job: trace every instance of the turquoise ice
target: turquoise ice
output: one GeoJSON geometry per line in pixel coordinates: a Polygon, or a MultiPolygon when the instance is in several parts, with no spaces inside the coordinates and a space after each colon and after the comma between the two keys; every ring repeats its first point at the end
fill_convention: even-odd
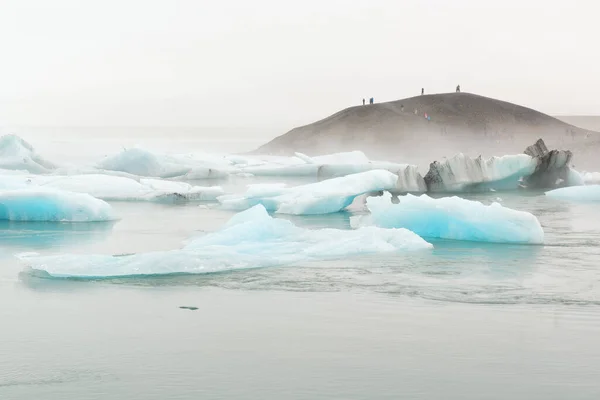
{"type": "Polygon", "coordinates": [[[367,206],[371,214],[353,218],[352,223],[354,227],[374,225],[383,228],[406,228],[425,238],[435,238],[484,242],[541,244],[544,240],[544,232],[538,220],[533,214],[504,207],[498,203],[485,205],[477,201],[472,201],[457,197],[446,197],[437,199],[424,195],[418,196],[408,195],[400,197],[398,204],[392,204],[390,194],[386,192],[382,197],[368,197],[367,206]]]}

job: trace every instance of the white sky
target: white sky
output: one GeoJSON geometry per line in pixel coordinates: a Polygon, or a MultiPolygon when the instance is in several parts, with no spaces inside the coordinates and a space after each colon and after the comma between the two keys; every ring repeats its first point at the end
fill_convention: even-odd
{"type": "Polygon", "coordinates": [[[291,127],[316,120],[372,96],[379,102],[417,95],[424,86],[427,93],[452,91],[458,83],[466,91],[511,101],[552,114],[600,114],[599,44],[600,36],[600,1],[511,0],[343,0],[235,0],[197,1],[169,0],[74,1],[56,0],[0,0],[0,125],[142,125],[291,127]]]}

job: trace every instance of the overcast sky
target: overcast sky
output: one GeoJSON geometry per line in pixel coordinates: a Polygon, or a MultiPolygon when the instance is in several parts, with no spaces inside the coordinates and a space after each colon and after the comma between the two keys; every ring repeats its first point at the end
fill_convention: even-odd
{"type": "Polygon", "coordinates": [[[372,96],[379,102],[417,95],[424,86],[427,93],[452,91],[458,83],[466,91],[520,103],[551,114],[600,114],[600,90],[598,44],[600,37],[600,6],[597,1],[511,0],[359,0],[252,0],[182,1],[122,0],[118,1],[0,0],[0,125],[103,125],[256,126],[289,128],[318,119],[372,96]]]}

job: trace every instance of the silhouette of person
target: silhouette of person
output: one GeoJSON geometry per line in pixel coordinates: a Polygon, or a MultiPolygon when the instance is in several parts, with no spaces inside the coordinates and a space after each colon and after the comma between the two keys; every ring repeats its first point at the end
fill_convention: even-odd
{"type": "Polygon", "coordinates": [[[374,102],[373,96],[371,99],[370,97],[370,104],[373,104],[374,102]]]}
{"type": "Polygon", "coordinates": [[[363,97],[362,102],[362,104],[365,105],[365,100],[363,97]]]}
{"type": "Polygon", "coordinates": [[[424,88],[422,88],[421,93],[421,95],[424,95],[424,88]]]}
{"type": "Polygon", "coordinates": [[[460,85],[457,85],[456,90],[457,93],[461,92],[460,91],[460,85]]]}

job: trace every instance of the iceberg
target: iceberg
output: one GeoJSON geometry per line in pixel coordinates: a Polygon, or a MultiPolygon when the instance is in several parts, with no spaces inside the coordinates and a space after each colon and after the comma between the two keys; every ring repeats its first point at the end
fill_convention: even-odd
{"type": "Polygon", "coordinates": [[[524,186],[528,188],[554,188],[561,185],[577,184],[579,181],[573,182],[576,177],[571,171],[569,165],[573,155],[570,151],[556,150],[548,150],[543,140],[539,139],[535,144],[530,146],[525,150],[525,154],[532,156],[537,160],[537,165],[535,171],[524,179],[524,186]]]}
{"type": "Polygon", "coordinates": [[[430,164],[430,168],[424,179],[429,192],[471,192],[505,190],[513,190],[521,188],[553,188],[559,186],[570,186],[582,184],[582,179],[576,171],[572,170],[569,166],[572,156],[570,151],[555,150],[549,151],[541,138],[535,144],[528,147],[523,154],[509,155],[484,159],[480,156],[476,158],[471,158],[461,153],[443,162],[434,162],[430,164]]]}
{"type": "Polygon", "coordinates": [[[32,145],[16,135],[9,134],[0,137],[0,169],[26,171],[30,173],[48,173],[57,167],[54,164],[44,159],[36,153],[32,145]]]}
{"type": "Polygon", "coordinates": [[[385,170],[398,175],[399,179],[396,187],[396,191],[405,193],[409,192],[416,193],[426,192],[427,188],[424,179],[418,171],[417,167],[412,165],[383,162],[371,162],[366,164],[353,164],[321,165],[316,172],[319,179],[328,179],[337,177],[341,177],[349,175],[374,170],[385,170]]]}
{"type": "Polygon", "coordinates": [[[229,175],[229,171],[201,161],[191,157],[159,155],[140,148],[124,149],[121,153],[107,158],[98,163],[98,168],[102,170],[117,171],[143,177],[166,178],[174,178],[191,180],[224,178],[229,175]]]}
{"type": "Polygon", "coordinates": [[[366,155],[361,151],[353,151],[351,152],[346,152],[336,153],[320,156],[310,157],[302,153],[296,152],[295,155],[296,157],[309,164],[343,164],[347,165],[352,164],[368,164],[370,161],[366,155]]]}
{"type": "Polygon", "coordinates": [[[566,187],[553,190],[546,192],[545,195],[552,198],[563,200],[582,202],[600,202],[600,185],[591,185],[566,187]]]}
{"type": "Polygon", "coordinates": [[[528,212],[519,211],[504,207],[498,203],[493,203],[488,206],[476,201],[467,200],[458,197],[432,198],[426,195],[416,196],[410,194],[400,197],[398,205],[391,202],[391,194],[386,192],[383,196],[367,198],[367,207],[371,214],[351,218],[352,227],[368,226],[372,225],[383,228],[406,228],[425,238],[434,238],[482,242],[505,243],[543,244],[544,232],[537,218],[528,212]]]}
{"type": "Polygon", "coordinates": [[[21,256],[22,260],[35,275],[62,278],[76,277],[93,279],[130,276],[174,274],[195,274],[264,267],[282,266],[318,260],[335,259],[374,253],[411,251],[431,249],[432,245],[407,229],[383,229],[375,227],[367,227],[354,230],[323,229],[311,230],[297,227],[289,221],[271,217],[263,206],[258,205],[232,217],[223,229],[189,241],[182,249],[120,256],[92,255],[21,256]]]}
{"type": "Polygon", "coordinates": [[[83,175],[69,175],[65,176],[55,175],[26,176],[22,177],[0,176],[0,189],[15,189],[29,187],[49,188],[78,193],[87,193],[96,198],[111,201],[145,201],[164,202],[185,200],[190,201],[216,201],[217,197],[223,195],[224,191],[220,186],[208,187],[193,186],[187,183],[154,179],[143,179],[135,180],[130,178],[100,174],[87,174],[83,175]]]}
{"type": "Polygon", "coordinates": [[[355,198],[364,194],[386,190],[395,191],[398,180],[398,176],[388,171],[380,170],[375,170],[327,180],[315,183],[288,188],[280,184],[272,184],[250,185],[246,193],[242,195],[228,195],[217,197],[223,208],[235,210],[244,210],[259,204],[263,205],[267,210],[279,213],[301,215],[334,213],[343,210],[351,204],[355,198]]]}
{"type": "Polygon", "coordinates": [[[116,219],[110,205],[104,201],[93,197],[87,194],[75,193],[50,189],[34,188],[30,189],[0,190],[0,220],[19,221],[31,221],[40,222],[44,221],[55,222],[86,222],[107,221],[116,219]]]}
{"type": "Polygon", "coordinates": [[[581,172],[580,175],[585,185],[594,184],[600,184],[600,172],[581,172]]]}
{"type": "Polygon", "coordinates": [[[240,164],[241,160],[236,158],[238,162],[236,166],[240,172],[252,174],[256,176],[285,177],[313,177],[321,180],[345,176],[373,170],[385,170],[404,177],[403,186],[399,187],[401,191],[410,192],[425,192],[425,184],[422,177],[415,166],[381,161],[370,161],[363,152],[359,151],[352,152],[337,153],[321,156],[311,157],[301,153],[295,153],[295,157],[274,157],[258,162],[246,159],[244,164],[240,164]]]}
{"type": "Polygon", "coordinates": [[[480,157],[473,159],[459,152],[459,154],[441,163],[436,161],[431,164],[429,170],[424,179],[430,192],[460,192],[502,190],[513,190],[518,188],[523,177],[529,176],[535,172],[538,164],[536,159],[526,154],[510,155],[485,159],[480,157]]]}

